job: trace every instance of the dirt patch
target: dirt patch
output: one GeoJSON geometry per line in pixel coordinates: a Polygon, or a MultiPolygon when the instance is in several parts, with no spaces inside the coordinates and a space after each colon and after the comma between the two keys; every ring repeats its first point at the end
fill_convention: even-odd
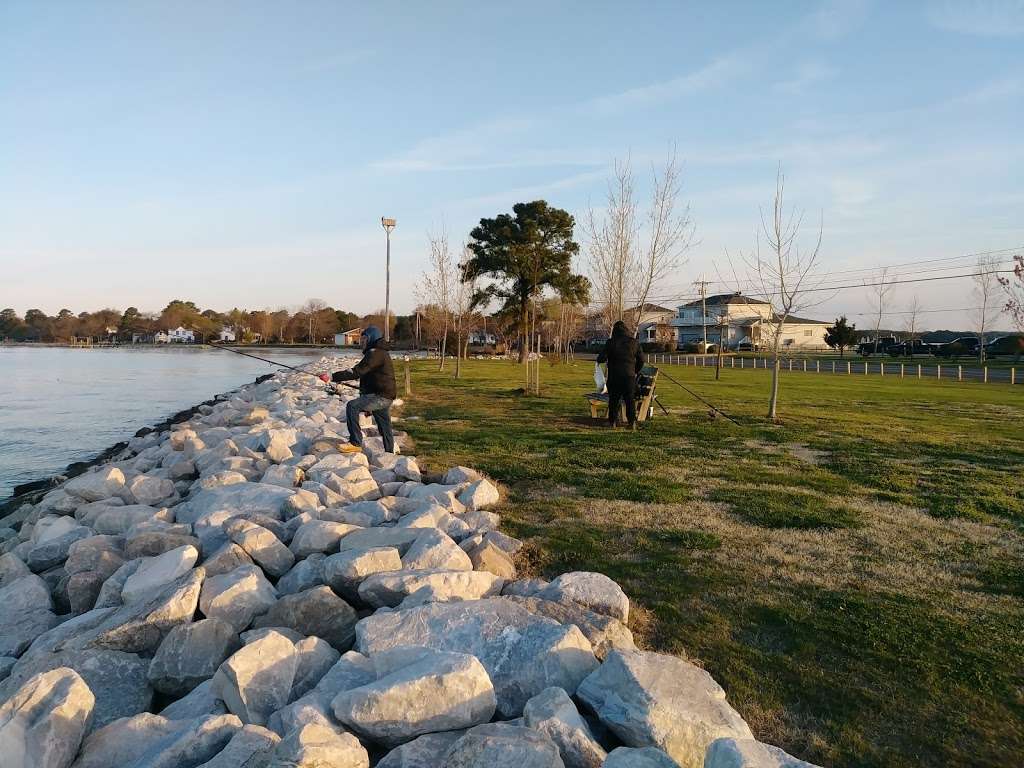
{"type": "Polygon", "coordinates": [[[822,465],[829,455],[829,452],[810,448],[804,444],[796,443],[790,443],[785,446],[788,453],[792,456],[797,459],[813,465],[822,465]]]}

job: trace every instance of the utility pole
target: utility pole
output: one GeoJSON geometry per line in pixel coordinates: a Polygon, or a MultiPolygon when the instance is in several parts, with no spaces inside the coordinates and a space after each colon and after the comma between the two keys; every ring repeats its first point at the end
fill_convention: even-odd
{"type": "Polygon", "coordinates": [[[694,282],[694,285],[698,286],[700,291],[701,296],[702,312],[701,323],[703,334],[703,344],[702,353],[706,353],[707,347],[707,326],[706,319],[707,315],[706,308],[706,288],[710,283],[702,279],[694,282]]]}
{"type": "Polygon", "coordinates": [[[386,287],[384,321],[384,341],[389,343],[390,339],[390,233],[395,227],[396,223],[396,219],[382,217],[381,222],[386,234],[387,243],[386,248],[386,287]]]}
{"type": "Polygon", "coordinates": [[[723,361],[724,346],[726,338],[726,331],[728,327],[727,316],[723,313],[719,318],[719,340],[716,363],[716,372],[715,374],[716,380],[719,380],[723,361]]]}

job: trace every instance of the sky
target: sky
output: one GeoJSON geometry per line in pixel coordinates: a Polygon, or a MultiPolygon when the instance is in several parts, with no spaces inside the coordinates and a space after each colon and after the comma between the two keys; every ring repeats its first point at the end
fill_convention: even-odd
{"type": "MultiPolygon", "coordinates": [[[[380,216],[398,219],[392,238],[392,306],[400,313],[411,311],[428,251],[428,233],[444,229],[459,243],[480,218],[510,211],[513,203],[542,198],[582,218],[591,207],[600,211],[614,161],[629,157],[642,201],[649,193],[649,174],[673,149],[684,167],[683,198],[690,204],[698,241],[681,267],[654,290],[656,302],[673,307],[694,297],[694,279],[714,280],[710,292],[735,289],[726,252],[738,270],[756,244],[761,208],[771,203],[777,170],[785,171],[788,202],[806,212],[805,241],[822,225],[821,265],[832,284],[856,286],[826,295],[807,314],[828,319],[845,312],[861,327],[870,325],[868,280],[877,266],[896,265],[899,278],[970,273],[977,252],[996,251],[1005,264],[1024,239],[1024,0],[760,2],[473,2],[389,3],[301,2],[0,0],[0,307],[80,310],[132,306],[155,312],[175,297],[218,309],[295,307],[313,296],[359,314],[383,307],[385,242],[380,216]]],[[[969,278],[898,285],[889,301],[891,327],[915,295],[927,311],[927,328],[967,327],[973,300],[969,278]]]]}

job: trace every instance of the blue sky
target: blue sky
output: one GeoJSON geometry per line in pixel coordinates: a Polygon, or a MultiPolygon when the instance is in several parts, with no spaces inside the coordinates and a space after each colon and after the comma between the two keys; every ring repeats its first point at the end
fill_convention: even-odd
{"type": "MultiPolygon", "coordinates": [[[[663,304],[690,296],[693,279],[722,268],[724,252],[749,250],[780,163],[788,176],[789,200],[824,220],[822,264],[858,283],[865,268],[1024,246],[1024,0],[943,2],[629,3],[51,2],[6,0],[0,4],[0,305],[26,310],[136,305],[154,311],[176,296],[217,308],[294,306],[313,296],[361,313],[383,305],[381,214],[398,218],[393,240],[393,305],[408,311],[425,260],[428,230],[446,225],[456,242],[479,220],[540,196],[578,215],[603,201],[605,180],[616,157],[630,156],[646,194],[646,172],[674,145],[686,168],[685,187],[701,241],[680,271],[656,291],[663,304]]],[[[971,307],[969,280],[901,287],[892,301],[896,311],[916,292],[930,311],[971,307]]],[[[813,315],[866,312],[866,290],[837,293],[813,315]]],[[[965,325],[964,312],[930,313],[929,326],[965,325]]],[[[969,271],[969,259],[939,263],[969,271]]]]}

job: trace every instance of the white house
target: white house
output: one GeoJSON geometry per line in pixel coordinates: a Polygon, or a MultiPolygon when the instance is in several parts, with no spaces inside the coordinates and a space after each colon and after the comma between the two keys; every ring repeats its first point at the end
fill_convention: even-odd
{"type": "Polygon", "coordinates": [[[497,338],[495,334],[491,333],[478,332],[469,333],[468,343],[472,345],[495,345],[497,342],[497,338]]]}
{"type": "MultiPolygon", "coordinates": [[[[678,307],[677,315],[669,322],[677,331],[677,343],[681,345],[703,341],[706,335],[708,343],[718,343],[721,338],[724,347],[728,349],[744,348],[763,349],[771,346],[778,316],[769,302],[737,293],[710,296],[678,307]]],[[[780,329],[783,350],[827,348],[824,339],[829,322],[790,316],[780,329]]]]}
{"type": "Polygon", "coordinates": [[[226,326],[221,329],[219,334],[219,338],[221,342],[236,342],[236,336],[235,331],[226,326]]]}
{"type": "Polygon", "coordinates": [[[164,331],[158,331],[154,334],[153,339],[155,343],[169,343],[171,339],[168,333],[164,331]]]}
{"type": "Polygon", "coordinates": [[[168,332],[169,341],[173,343],[195,343],[195,333],[191,330],[180,326],[168,332]]]}

